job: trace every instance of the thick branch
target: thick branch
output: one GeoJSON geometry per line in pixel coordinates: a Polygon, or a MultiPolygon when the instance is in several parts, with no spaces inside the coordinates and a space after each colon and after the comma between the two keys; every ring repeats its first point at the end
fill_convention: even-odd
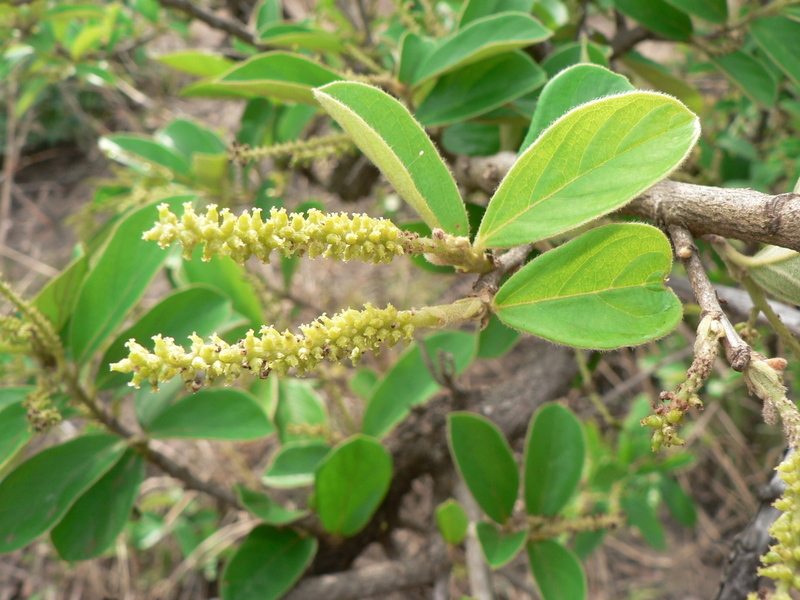
{"type": "Polygon", "coordinates": [[[392,561],[335,574],[304,578],[292,591],[285,596],[285,600],[354,600],[359,598],[376,597],[412,588],[431,584],[440,572],[447,567],[449,561],[445,548],[441,546],[435,548],[431,553],[413,560],[403,561],[392,561]]]}
{"type": "MultiPolygon", "coordinates": [[[[687,228],[696,236],[711,234],[748,241],[776,245],[800,251],[800,194],[769,195],[750,189],[713,187],[665,180],[657,184],[619,211],[621,215],[634,216],[651,221],[664,228],[669,225],[679,225],[687,228]]],[[[463,185],[493,193],[499,183],[516,161],[517,155],[512,152],[503,152],[493,156],[462,159],[456,164],[456,174],[463,185]]]]}

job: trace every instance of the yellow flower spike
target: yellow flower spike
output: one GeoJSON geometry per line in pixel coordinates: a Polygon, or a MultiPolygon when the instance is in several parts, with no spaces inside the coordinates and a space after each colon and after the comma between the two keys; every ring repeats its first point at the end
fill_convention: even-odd
{"type": "Polygon", "coordinates": [[[190,336],[191,346],[188,351],[169,338],[153,336],[154,350],[151,354],[134,340],[128,341],[129,357],[111,365],[113,371],[133,373],[132,386],[137,387],[146,379],[154,386],[179,374],[187,385],[195,389],[195,375],[205,372],[205,385],[223,376],[230,385],[245,369],[251,371],[257,376],[265,378],[273,371],[282,376],[293,368],[300,375],[313,370],[323,359],[335,362],[349,358],[355,365],[367,351],[377,352],[383,346],[392,346],[401,341],[410,342],[417,327],[443,327],[456,323],[482,318],[487,307],[478,298],[469,298],[450,305],[407,311],[398,311],[391,305],[381,310],[367,303],[362,311],[345,310],[330,317],[323,315],[310,324],[300,326],[298,335],[287,330],[280,332],[271,327],[263,326],[257,337],[252,330],[235,344],[229,344],[214,333],[207,344],[196,335],[190,336]]]}
{"type": "Polygon", "coordinates": [[[209,260],[214,254],[229,256],[241,264],[254,255],[263,262],[269,263],[271,253],[277,250],[285,256],[308,254],[311,258],[322,256],[339,260],[357,260],[374,264],[391,262],[395,257],[407,254],[423,254],[434,259],[435,264],[452,264],[463,270],[484,273],[493,268],[492,260],[482,252],[475,251],[467,238],[456,237],[437,230],[434,239],[421,238],[415,234],[401,230],[389,220],[360,214],[326,214],[311,208],[306,214],[288,213],[283,209],[272,208],[267,219],[263,220],[259,209],[236,216],[227,209],[220,210],[213,204],[208,206],[205,214],[197,214],[189,203],[185,203],[183,215],[179,218],[165,204],[159,205],[159,220],[143,237],[147,240],[157,241],[163,249],[178,241],[183,247],[183,256],[188,258],[199,243],[204,245],[203,260],[209,260]]]}

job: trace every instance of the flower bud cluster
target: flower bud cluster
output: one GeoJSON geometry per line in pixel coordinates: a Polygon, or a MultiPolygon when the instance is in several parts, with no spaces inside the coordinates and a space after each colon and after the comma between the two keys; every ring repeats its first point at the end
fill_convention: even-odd
{"type": "Polygon", "coordinates": [[[759,570],[759,575],[777,579],[777,589],[773,600],[790,600],[789,590],[792,588],[800,590],[800,452],[795,451],[777,467],[781,477],[786,484],[786,491],[774,504],[782,513],[769,529],[776,542],[761,560],[766,566],[759,570]]]}
{"type": "Polygon", "coordinates": [[[320,256],[346,261],[355,260],[376,264],[391,262],[395,257],[408,253],[410,240],[415,236],[398,228],[390,220],[359,214],[328,214],[312,208],[305,213],[288,213],[283,209],[271,208],[269,218],[262,219],[260,209],[254,209],[251,213],[245,212],[237,217],[228,209],[217,210],[217,205],[208,205],[206,214],[198,215],[189,203],[184,203],[184,214],[179,218],[164,204],[159,205],[159,220],[142,238],[157,242],[163,248],[177,241],[183,246],[183,257],[189,259],[196,245],[204,244],[203,260],[209,260],[215,254],[229,256],[241,264],[254,255],[264,263],[269,263],[272,251],[278,250],[285,256],[307,254],[311,259],[320,256]]]}
{"type": "Polygon", "coordinates": [[[362,311],[350,309],[329,317],[324,314],[308,325],[301,325],[299,334],[263,326],[258,335],[251,330],[235,344],[229,344],[214,334],[208,343],[195,334],[189,338],[193,343],[188,351],[168,337],[153,336],[154,348],[151,352],[131,338],[127,345],[130,356],[111,365],[111,370],[134,375],[130,385],[138,388],[142,381],[148,381],[154,388],[178,375],[190,386],[208,385],[222,376],[229,385],[246,370],[264,379],[273,371],[283,376],[292,368],[301,376],[326,359],[335,362],[349,359],[355,366],[365,351],[379,352],[383,343],[390,347],[401,341],[408,343],[412,338],[421,316],[423,325],[428,317],[415,311],[398,311],[391,305],[384,309],[379,309],[367,304],[362,311]]]}

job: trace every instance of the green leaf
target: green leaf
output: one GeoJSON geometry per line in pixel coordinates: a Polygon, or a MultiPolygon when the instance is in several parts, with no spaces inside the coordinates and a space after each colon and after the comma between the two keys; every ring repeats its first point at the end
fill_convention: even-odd
{"type": "Polygon", "coordinates": [[[532,542],[527,544],[527,549],[529,561],[536,583],[542,596],[543,600],[585,600],[587,596],[587,586],[586,575],[578,558],[567,548],[553,540],[545,540],[540,542],[532,542]]]}
{"type": "Polygon", "coordinates": [[[521,52],[511,52],[486,59],[449,73],[440,78],[433,89],[418,108],[415,114],[416,118],[425,126],[430,127],[466,120],[499,107],[530,91],[540,87],[546,81],[546,73],[529,56],[521,52]]]}
{"type": "Polygon", "coordinates": [[[750,33],[761,48],[795,85],[800,85],[800,63],[797,59],[800,54],[800,23],[789,18],[781,16],[776,16],[757,20],[750,25],[750,33]]]}
{"type": "Polygon", "coordinates": [[[693,30],[691,20],[688,15],[662,0],[614,0],[615,5],[621,12],[637,21],[650,30],[665,37],[681,41],[688,41],[691,37],[693,30]]]}
{"type": "Polygon", "coordinates": [[[727,0],[666,0],[667,3],[682,11],[696,16],[713,23],[720,24],[726,24],[728,19],[728,13],[727,0]]]}
{"type": "Polygon", "coordinates": [[[305,537],[290,529],[281,529],[268,525],[262,525],[253,529],[228,563],[221,577],[221,592],[223,600],[276,600],[292,587],[302,575],[311,562],[317,549],[317,540],[313,537],[305,537]]]}
{"type": "Polygon", "coordinates": [[[577,227],[624,205],[677,168],[695,144],[700,132],[698,118],[677,100],[657,93],[639,91],[597,100],[573,109],[548,128],[520,157],[499,186],[489,204],[475,243],[479,247],[509,247],[544,239],[577,227]]]}
{"type": "Polygon", "coordinates": [[[0,483],[0,553],[7,553],[25,546],[57,523],[81,494],[98,480],[120,458],[126,446],[116,435],[96,434],[80,437],[41,452],[20,465],[0,483]]]}
{"type": "Polygon", "coordinates": [[[263,483],[269,487],[280,488],[293,488],[307,486],[314,483],[314,475],[319,465],[331,450],[323,441],[308,439],[304,440],[289,441],[283,444],[273,458],[263,477],[263,483]]]}
{"type": "MultiPolygon", "coordinates": [[[[127,215],[115,227],[104,247],[97,256],[96,262],[84,281],[73,312],[79,317],[70,321],[69,346],[73,360],[80,364],[85,363],[91,356],[119,326],[131,308],[138,302],[161,267],[168,254],[156,244],[142,239],[142,233],[152,227],[158,216],[156,205],[150,204],[127,215]]],[[[159,201],[168,204],[174,212],[182,202],[193,200],[195,196],[176,196],[159,201]]]]}
{"type": "MultiPolygon", "coordinates": [[[[3,469],[16,454],[33,436],[30,426],[27,420],[27,409],[22,400],[0,407],[0,475],[3,469]]],[[[24,398],[24,393],[19,397],[24,398]]]]}
{"type": "Polygon", "coordinates": [[[540,135],[548,127],[566,113],[578,106],[596,99],[633,90],[634,89],[625,77],[598,65],[588,64],[576,64],[562,71],[547,83],[541,93],[530,127],[520,148],[520,153],[528,148],[540,135]]]}
{"type": "Polygon", "coordinates": [[[340,39],[336,34],[304,25],[287,23],[273,23],[259,30],[259,40],[271,46],[303,49],[313,51],[342,52],[343,45],[340,39]]]}
{"type": "Polygon", "coordinates": [[[173,402],[178,395],[185,391],[185,386],[181,378],[175,377],[170,381],[160,384],[157,391],[147,386],[142,387],[134,391],[134,396],[135,412],[137,420],[142,427],[146,429],[153,420],[166,408],[173,402]]]}
{"type": "Polygon", "coordinates": [[[533,0],[468,0],[463,6],[459,19],[459,28],[463,28],[473,21],[499,13],[512,12],[530,13],[533,2],[533,0]]]}
{"type": "Polygon", "coordinates": [[[78,498],[51,533],[51,539],[61,558],[68,561],[86,560],[98,556],[111,546],[128,521],[136,497],[145,474],[145,464],[142,455],[128,449],[115,465],[78,498]]]}
{"type": "Polygon", "coordinates": [[[378,384],[378,375],[373,370],[365,368],[360,368],[348,382],[348,388],[363,399],[368,400],[372,395],[378,384]]]}
{"type": "Polygon", "coordinates": [[[493,524],[486,522],[476,523],[476,533],[485,557],[491,569],[499,569],[515,558],[524,545],[528,535],[527,530],[509,533],[502,532],[493,524]]]}
{"type": "Polygon", "coordinates": [[[605,48],[586,40],[565,44],[547,57],[542,64],[549,78],[553,78],[559,73],[569,67],[578,64],[595,64],[607,68],[609,67],[608,52],[605,48]]]}
{"type": "Polygon", "coordinates": [[[234,488],[240,500],[247,510],[267,523],[273,525],[284,525],[297,520],[307,515],[310,512],[306,510],[288,510],[272,499],[265,494],[253,491],[237,483],[234,488]]]}
{"type": "Polygon", "coordinates": [[[190,164],[186,158],[173,150],[161,144],[150,139],[132,134],[113,134],[100,139],[99,146],[110,158],[144,172],[151,171],[153,165],[164,167],[180,175],[187,175],[190,169],[190,164]]]}
{"type": "Polygon", "coordinates": [[[269,145],[272,141],[270,136],[275,124],[275,120],[277,117],[277,109],[269,100],[262,98],[256,98],[248,102],[241,117],[241,125],[236,137],[237,142],[254,146],[269,145]]]}
{"type": "Polygon", "coordinates": [[[172,68],[191,75],[202,77],[215,77],[224,73],[234,66],[235,62],[222,55],[200,50],[182,50],[154,57],[154,60],[172,68]]]}
{"type": "Polygon", "coordinates": [[[457,545],[461,543],[465,537],[467,533],[469,522],[468,518],[463,508],[460,503],[453,499],[448,499],[437,507],[435,511],[435,517],[438,528],[445,542],[452,545],[457,545]]]}
{"type": "Polygon", "coordinates": [[[321,439],[322,434],[312,434],[303,432],[302,428],[308,426],[327,427],[328,419],[326,408],[323,400],[308,382],[298,379],[286,379],[279,382],[278,403],[274,419],[281,443],[301,439],[321,439]]]}
{"type": "MultiPolygon", "coordinates": [[[[376,437],[382,437],[407,416],[412,407],[425,402],[439,390],[440,386],[429,372],[419,347],[415,345],[404,353],[377,386],[367,406],[362,423],[362,433],[376,437]]],[[[464,332],[443,332],[429,336],[424,342],[428,355],[436,362],[439,353],[447,353],[452,355],[458,374],[468,366],[475,354],[475,336],[464,332]]]]}
{"type": "Polygon", "coordinates": [[[648,493],[648,489],[638,489],[622,497],[620,503],[622,510],[626,513],[628,522],[632,526],[636,527],[641,533],[647,543],[657,550],[666,550],[665,534],[656,512],[656,503],[648,493]]]}
{"type": "Polygon", "coordinates": [[[365,527],[387,493],[392,477],[392,460],[387,450],[376,439],[358,434],[338,444],[320,465],[317,471],[315,491],[316,509],[323,527],[332,534],[347,537],[354,535],[365,527]]]}
{"type": "Polygon", "coordinates": [[[767,292],[779,298],[792,304],[800,304],[800,253],[783,248],[774,246],[767,246],[749,259],[745,265],[750,276],[767,292]]]}
{"type": "Polygon", "coordinates": [[[195,153],[216,154],[226,154],[226,144],[215,134],[206,128],[184,119],[176,119],[162,129],[155,137],[159,143],[175,151],[190,160],[195,153]]]}
{"type": "Polygon", "coordinates": [[[443,146],[448,152],[469,156],[490,156],[500,151],[500,133],[498,125],[468,122],[455,123],[444,131],[441,141],[443,146]]]}
{"type": "Polygon", "coordinates": [[[188,283],[202,283],[215,287],[231,299],[234,311],[243,315],[249,320],[249,325],[253,327],[260,327],[263,323],[262,305],[247,276],[246,270],[241,266],[235,263],[230,257],[218,256],[207,262],[201,260],[203,250],[199,246],[193,254],[191,261],[182,261],[181,266],[182,271],[188,283]]]}
{"type": "Polygon", "coordinates": [[[456,69],[495,55],[526,47],[549,38],[553,34],[532,16],[522,13],[510,12],[490,16],[473,21],[451,36],[441,41],[436,49],[427,56],[419,65],[412,80],[413,86],[418,86],[426,81],[443,75],[456,69]]]}
{"type": "Polygon", "coordinates": [[[410,31],[408,31],[403,37],[401,41],[400,58],[398,70],[398,80],[404,83],[410,83],[414,75],[417,68],[437,46],[436,40],[424,37],[410,31]]]}
{"type": "Polygon", "coordinates": [[[496,314],[505,324],[555,342],[582,348],[610,349],[643,343],[666,335],[678,324],[683,314],[678,298],[663,283],[671,268],[671,250],[668,240],[658,229],[642,224],[612,224],[592,231],[536,258],[511,277],[501,288],[495,298],[496,314]]]}
{"type": "Polygon", "coordinates": [[[699,91],[690,85],[683,79],[672,74],[670,70],[656,62],[649,59],[634,51],[630,51],[622,57],[622,62],[636,75],[642,78],[654,89],[673,96],[685,104],[690,110],[702,115],[705,110],[705,102],[699,91]]]}
{"type": "Polygon", "coordinates": [[[89,266],[89,256],[85,254],[74,260],[58,275],[49,281],[33,300],[32,305],[40,311],[51,323],[55,331],[60,332],[72,314],[78,298],[78,294],[89,266]]]}
{"type": "Polygon", "coordinates": [[[232,440],[262,439],[276,430],[258,403],[249,393],[240,390],[228,389],[215,389],[203,390],[177,401],[154,418],[147,428],[148,434],[157,439],[172,438],[202,438],[232,440]]]}
{"type": "Polygon", "coordinates": [[[326,111],[347,131],[364,154],[381,169],[400,196],[414,208],[431,228],[441,228],[450,234],[466,236],[469,232],[465,207],[452,176],[433,144],[422,128],[399,102],[381,90],[364,84],[352,82],[336,82],[315,91],[316,98],[326,111]]]}
{"type": "Polygon", "coordinates": [[[769,107],[773,106],[777,100],[778,90],[777,83],[771,74],[760,61],[740,50],[722,56],[710,57],[715,66],[721,71],[751,100],[769,107]]]}
{"type": "Polygon", "coordinates": [[[679,483],[671,477],[664,476],[659,479],[659,489],[666,505],[673,517],[686,527],[694,527],[697,521],[697,513],[692,498],[687,494],[679,483]]]}
{"type": "Polygon", "coordinates": [[[574,492],[581,478],[586,452],[586,446],[583,428],[579,420],[569,409],[557,404],[548,404],[539,409],[532,418],[525,447],[524,470],[524,492],[527,513],[552,517],[563,509],[574,492]]]}
{"type": "Polygon", "coordinates": [[[448,438],[451,454],[465,483],[478,504],[487,515],[498,523],[505,523],[512,514],[519,488],[519,477],[518,468],[511,450],[502,434],[495,425],[480,415],[464,412],[455,412],[448,415],[448,438]]]}
{"type": "Polygon", "coordinates": [[[192,286],[178,290],[167,296],[147,312],[133,325],[118,336],[106,351],[101,362],[102,367],[96,380],[97,389],[103,390],[128,384],[129,376],[110,371],[104,366],[122,359],[128,354],[125,345],[132,337],[141,343],[158,334],[175,339],[187,349],[191,342],[187,339],[193,332],[204,338],[213,333],[230,320],[232,313],[231,301],[216,289],[202,284],[197,284],[192,286]]]}
{"type": "Polygon", "coordinates": [[[335,72],[303,56],[284,52],[271,52],[255,56],[241,63],[211,82],[199,82],[184,88],[181,95],[191,97],[195,96],[250,97],[257,96],[275,98],[287,101],[316,104],[311,90],[342,78],[335,72]]]}
{"type": "Polygon", "coordinates": [[[519,337],[520,332],[505,325],[497,318],[497,315],[492,315],[487,326],[480,332],[479,337],[477,356],[479,358],[496,358],[501,356],[511,349],[519,337]]]}

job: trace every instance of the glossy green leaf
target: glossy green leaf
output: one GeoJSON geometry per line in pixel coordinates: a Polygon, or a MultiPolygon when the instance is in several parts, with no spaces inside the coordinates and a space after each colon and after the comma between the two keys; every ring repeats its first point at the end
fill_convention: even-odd
{"type": "Polygon", "coordinates": [[[585,600],[587,596],[587,582],[585,573],[580,562],[573,552],[557,542],[552,540],[546,540],[539,542],[531,542],[527,544],[527,553],[534,578],[544,600],[585,600]]]}
{"type": "Polygon", "coordinates": [[[448,438],[451,454],[465,483],[478,504],[487,515],[498,523],[505,523],[512,514],[519,488],[519,479],[518,468],[511,450],[502,434],[493,423],[480,415],[464,412],[456,412],[448,414],[448,438]]]}
{"type": "Polygon", "coordinates": [[[310,439],[285,442],[279,449],[273,458],[263,477],[264,484],[270,487],[279,488],[293,488],[307,486],[313,484],[315,473],[320,463],[330,453],[330,448],[324,441],[310,439]]]}
{"type": "Polygon", "coordinates": [[[66,513],[78,497],[115,464],[125,450],[125,443],[116,436],[103,434],[82,436],[57,446],[42,451],[17,467],[0,483],[0,553],[6,553],[23,547],[48,530],[66,513]]]}
{"type": "Polygon", "coordinates": [[[757,20],[750,25],[750,33],[760,47],[772,60],[796,85],[800,85],[800,62],[798,58],[800,54],[800,23],[787,17],[781,16],[776,16],[757,20]]]}
{"type": "Polygon", "coordinates": [[[128,355],[125,345],[131,338],[143,343],[158,334],[175,339],[177,343],[188,349],[191,342],[188,338],[193,332],[204,338],[218,330],[221,326],[230,320],[232,313],[231,301],[216,289],[201,283],[179,290],[167,296],[147,312],[133,325],[118,336],[104,354],[96,382],[98,389],[102,390],[127,384],[130,376],[110,371],[106,365],[120,360],[128,355]]]}
{"type": "Polygon", "coordinates": [[[280,0],[259,0],[255,5],[252,12],[251,19],[257,31],[282,20],[282,8],[280,0]]]}
{"type": "Polygon", "coordinates": [[[686,527],[694,527],[697,521],[697,513],[692,499],[684,490],[680,483],[668,476],[664,476],[659,479],[658,486],[665,503],[673,517],[686,527]]]}
{"type": "Polygon", "coordinates": [[[545,26],[554,31],[569,23],[569,9],[565,3],[560,0],[535,0],[533,7],[533,14],[542,21],[545,26]]]}
{"type": "Polygon", "coordinates": [[[154,57],[155,60],[167,66],[190,75],[202,77],[215,77],[224,73],[234,66],[234,61],[222,55],[199,50],[182,50],[154,57]]]}
{"type": "Polygon", "coordinates": [[[373,370],[365,368],[360,368],[348,382],[348,388],[363,399],[368,400],[372,395],[377,386],[379,379],[378,374],[373,370]]]}
{"type": "Polygon", "coordinates": [[[622,56],[622,61],[633,73],[646,81],[653,89],[670,95],[678,99],[692,111],[702,115],[705,109],[705,102],[699,91],[691,85],[683,78],[675,76],[670,70],[655,61],[649,59],[635,51],[631,51],[622,56]]]}
{"type": "Polygon", "coordinates": [[[657,503],[646,489],[639,489],[623,496],[620,502],[621,507],[627,517],[628,523],[638,529],[649,545],[658,550],[666,550],[665,532],[656,512],[657,503]]]}
{"type": "Polygon", "coordinates": [[[70,317],[75,307],[80,289],[89,266],[89,257],[85,254],[74,260],[58,275],[49,281],[33,300],[32,305],[40,311],[51,323],[55,331],[60,332],[70,317]]]}
{"type": "Polygon", "coordinates": [[[418,86],[428,80],[445,74],[456,69],[489,57],[525,47],[549,38],[553,34],[531,15],[517,12],[509,12],[490,16],[470,22],[467,26],[441,41],[436,49],[427,56],[419,65],[412,80],[413,86],[418,86]]]}
{"type": "Polygon", "coordinates": [[[511,349],[520,336],[520,332],[505,325],[498,319],[496,315],[492,315],[487,326],[479,334],[477,357],[482,358],[496,358],[501,356],[511,349]]]}
{"type": "Polygon", "coordinates": [[[511,52],[492,57],[451,72],[440,78],[415,113],[416,118],[424,125],[430,127],[466,120],[501,106],[530,91],[542,86],[546,79],[546,74],[529,56],[521,52],[511,52]]]}
{"type": "Polygon", "coordinates": [[[155,138],[159,143],[175,151],[190,160],[194,153],[216,154],[225,154],[227,150],[225,143],[212,131],[193,122],[183,119],[176,119],[159,131],[155,138]]]}
{"type": "MultiPolygon", "coordinates": [[[[383,379],[379,383],[368,404],[362,421],[362,433],[376,437],[382,437],[407,416],[412,407],[425,402],[439,390],[440,386],[429,372],[418,346],[414,346],[405,352],[383,379]]],[[[462,332],[443,332],[429,336],[424,342],[429,357],[436,363],[439,353],[451,354],[458,374],[468,366],[475,354],[475,336],[462,332]]]]}
{"type": "Polygon", "coordinates": [[[291,529],[279,529],[270,525],[262,525],[253,529],[231,559],[221,576],[221,593],[223,600],[275,600],[280,597],[294,585],[312,561],[317,548],[317,538],[304,536],[291,529]]]}
{"type": "Polygon", "coordinates": [[[268,524],[275,525],[285,525],[301,518],[307,515],[310,512],[306,510],[290,510],[285,508],[277,502],[265,494],[253,491],[239,484],[235,484],[234,488],[240,500],[246,509],[259,518],[268,524]]]}
{"type": "Polygon", "coordinates": [[[771,74],[760,61],[740,50],[722,56],[710,57],[712,62],[749,98],[754,102],[758,102],[769,107],[773,106],[777,100],[778,86],[771,74]]]}
{"type": "Polygon", "coordinates": [[[156,439],[173,438],[200,438],[234,440],[245,440],[262,438],[272,433],[275,429],[258,403],[248,392],[232,389],[212,389],[199,391],[180,400],[163,410],[147,427],[148,434],[156,439]]]}
{"type": "Polygon", "coordinates": [[[468,235],[469,228],[464,204],[451,174],[435,147],[422,128],[399,102],[381,90],[364,84],[352,82],[336,82],[315,91],[316,98],[326,111],[347,131],[364,154],[381,169],[400,196],[414,208],[431,228],[440,228],[453,235],[468,235]]]}
{"type": "Polygon", "coordinates": [[[713,23],[720,24],[726,24],[728,19],[728,13],[727,0],[666,0],[666,2],[679,10],[696,16],[713,23]]]}
{"type": "Polygon", "coordinates": [[[176,377],[171,380],[160,384],[159,388],[156,392],[149,386],[144,386],[134,391],[135,412],[137,420],[142,427],[146,429],[152,421],[180,395],[185,392],[185,386],[181,378],[176,377]]]}
{"type": "Polygon", "coordinates": [[[776,297],[795,305],[800,305],[800,253],[783,248],[774,246],[767,246],[750,259],[745,266],[750,276],[765,290],[776,297]]]}
{"type": "Polygon", "coordinates": [[[211,82],[199,82],[189,86],[182,91],[182,96],[231,95],[241,95],[245,97],[259,96],[309,104],[315,104],[312,89],[340,79],[340,76],[331,70],[303,56],[284,52],[271,52],[255,56],[237,65],[224,74],[211,82]]]}
{"type": "Polygon", "coordinates": [[[695,144],[700,132],[698,118],[678,101],[662,94],[638,91],[596,100],[575,108],[556,121],[523,153],[504,179],[490,202],[476,241],[478,247],[509,247],[547,238],[574,228],[621,207],[677,168],[695,144]]]}
{"type": "Polygon", "coordinates": [[[526,442],[524,464],[524,493],[527,513],[552,517],[562,510],[574,492],[581,478],[586,452],[585,438],[582,425],[575,415],[568,409],[558,404],[548,404],[538,410],[532,418],[526,442]]]}
{"type": "Polygon", "coordinates": [[[530,13],[534,0],[467,0],[463,5],[459,18],[459,28],[462,28],[474,21],[479,19],[500,13],[513,12],[530,13]]]}
{"type": "Polygon", "coordinates": [[[298,379],[283,379],[279,383],[278,403],[274,419],[281,442],[285,443],[289,441],[303,439],[320,439],[324,437],[322,433],[307,433],[302,430],[309,426],[318,430],[322,426],[327,428],[328,420],[327,411],[323,400],[310,384],[306,381],[298,379]]]}
{"type": "Polygon", "coordinates": [[[2,474],[2,469],[33,436],[30,426],[27,420],[27,408],[22,404],[23,393],[20,401],[0,407],[0,474],[2,474]]]}
{"type": "Polygon", "coordinates": [[[510,533],[501,532],[493,523],[481,522],[476,524],[476,533],[483,552],[489,565],[493,569],[501,568],[515,558],[524,545],[528,535],[527,530],[510,533]]]}
{"type": "Polygon", "coordinates": [[[638,344],[664,336],[676,327],[682,316],[681,304],[672,291],[664,287],[664,281],[671,269],[671,250],[668,240],[658,229],[642,224],[613,224],[596,229],[536,258],[511,277],[501,288],[495,298],[496,312],[501,321],[510,326],[562,344],[585,348],[609,349],[638,344]]]}
{"type": "Polygon", "coordinates": [[[376,439],[359,434],[347,439],[335,447],[320,465],[317,471],[315,491],[316,509],[323,527],[332,534],[347,537],[354,535],[366,526],[388,491],[392,476],[392,459],[387,450],[376,439]]]}
{"type": "Polygon", "coordinates": [[[259,32],[259,40],[271,46],[291,48],[296,48],[313,51],[341,52],[343,46],[342,42],[336,34],[304,25],[287,23],[274,23],[262,28],[259,32]]]}
{"type": "MultiPolygon", "coordinates": [[[[96,258],[96,262],[85,278],[73,313],[79,317],[70,321],[69,346],[73,359],[80,364],[86,362],[91,356],[119,326],[131,308],[138,302],[161,267],[168,254],[155,243],[143,240],[141,233],[151,228],[159,216],[155,203],[134,211],[118,222],[105,246],[96,258]]],[[[182,202],[194,200],[194,196],[175,196],[161,201],[168,204],[175,212],[182,202]]]]}
{"type": "Polygon", "coordinates": [[[180,175],[186,175],[189,171],[190,165],[186,158],[173,150],[151,139],[131,134],[114,134],[101,138],[98,146],[112,159],[142,171],[150,171],[153,165],[164,167],[180,175]]]}
{"type": "Polygon", "coordinates": [[[448,499],[437,507],[435,511],[435,517],[438,529],[446,543],[453,545],[461,544],[467,533],[469,522],[468,518],[463,508],[460,503],[453,499],[448,499]]]}
{"type": "Polygon", "coordinates": [[[663,0],[614,0],[616,8],[652,31],[665,37],[681,41],[688,41],[693,33],[691,20],[687,14],[669,4],[663,0]]]}
{"type": "Polygon", "coordinates": [[[520,148],[521,153],[539,137],[542,132],[562,116],[574,108],[592,100],[629,91],[634,89],[625,77],[598,65],[588,64],[577,64],[562,71],[547,83],[541,93],[530,127],[520,148]]]}
{"type": "Polygon", "coordinates": [[[542,62],[542,66],[545,70],[549,78],[553,78],[559,73],[568,68],[577,64],[595,64],[607,68],[609,67],[608,54],[607,50],[602,47],[587,40],[565,44],[552,53],[542,62]]]}
{"type": "Polygon", "coordinates": [[[136,497],[145,474],[145,464],[142,455],[128,449],[115,465],[78,498],[51,533],[51,539],[61,558],[68,561],[86,560],[98,556],[111,546],[128,521],[136,497]]]}
{"type": "Polygon", "coordinates": [[[268,145],[272,142],[271,135],[278,112],[277,107],[271,102],[264,98],[256,98],[247,103],[241,118],[240,128],[236,137],[237,142],[254,146],[268,145]]]}

